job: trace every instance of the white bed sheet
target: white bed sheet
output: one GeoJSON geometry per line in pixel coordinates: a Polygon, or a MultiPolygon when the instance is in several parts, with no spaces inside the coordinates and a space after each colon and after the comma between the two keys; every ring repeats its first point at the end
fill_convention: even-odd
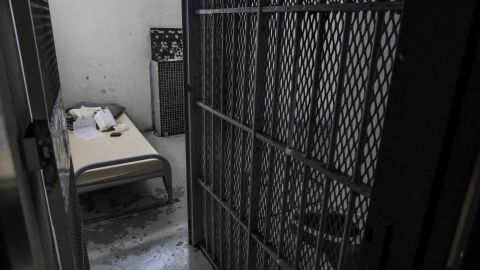
{"type": "MultiPolygon", "coordinates": [[[[103,162],[153,154],[158,154],[157,152],[134,125],[125,113],[117,119],[117,123],[122,123],[128,125],[128,130],[124,132],[122,136],[118,137],[110,137],[110,132],[103,132],[104,137],[88,141],[77,138],[70,130],[69,133],[70,146],[73,164],[75,172],[86,166],[103,162]]],[[[155,159],[148,159],[140,161],[125,163],[87,171],[81,174],[76,180],[78,186],[97,184],[158,172],[165,170],[165,166],[162,161],[155,159]]]]}

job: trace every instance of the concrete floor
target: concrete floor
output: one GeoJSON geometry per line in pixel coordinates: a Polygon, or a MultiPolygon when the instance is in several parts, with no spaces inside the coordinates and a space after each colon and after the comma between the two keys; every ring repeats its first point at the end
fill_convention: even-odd
{"type": "Polygon", "coordinates": [[[152,179],[106,190],[93,192],[92,196],[95,202],[95,209],[88,211],[83,207],[83,217],[85,221],[85,230],[88,241],[88,252],[92,269],[188,269],[209,270],[213,268],[200,251],[188,244],[187,202],[186,185],[185,140],[183,135],[164,138],[157,137],[151,133],[146,133],[145,136],[158,152],[170,161],[172,168],[174,192],[177,202],[167,205],[165,188],[161,179],[152,179]]]}

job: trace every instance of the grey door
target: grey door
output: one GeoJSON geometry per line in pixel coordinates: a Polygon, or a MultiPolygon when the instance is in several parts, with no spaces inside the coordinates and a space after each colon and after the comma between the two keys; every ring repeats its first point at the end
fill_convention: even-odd
{"type": "Polygon", "coordinates": [[[188,60],[189,158],[191,238],[193,244],[198,244],[211,261],[221,269],[357,269],[360,264],[360,254],[367,235],[366,224],[381,138],[399,33],[403,2],[364,1],[226,0],[185,1],[188,60]]]}
{"type": "Polygon", "coordinates": [[[25,104],[17,115],[25,116],[20,123],[27,126],[26,131],[21,140],[24,153],[24,161],[25,169],[31,177],[31,187],[40,203],[46,203],[46,211],[51,223],[51,228],[43,228],[44,231],[50,231],[54,236],[59,263],[63,269],[89,269],[88,258],[85,248],[76,187],[73,177],[63,105],[51,22],[48,1],[44,0],[22,0],[18,1],[10,1],[8,9],[12,14],[14,38],[8,40],[17,50],[20,69],[14,74],[10,74],[11,80],[21,81],[22,85],[20,91],[27,92],[23,100],[25,104]]]}

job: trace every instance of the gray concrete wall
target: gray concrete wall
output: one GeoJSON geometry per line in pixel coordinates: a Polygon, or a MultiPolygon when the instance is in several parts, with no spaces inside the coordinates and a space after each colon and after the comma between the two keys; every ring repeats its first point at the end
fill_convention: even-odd
{"type": "Polygon", "coordinates": [[[80,101],[115,102],[127,107],[127,111],[138,128],[142,130],[151,129],[151,113],[149,75],[148,67],[151,55],[149,31],[150,27],[181,27],[181,0],[175,0],[64,0],[50,0],[50,4],[61,83],[66,107],[73,105],[80,101]]]}

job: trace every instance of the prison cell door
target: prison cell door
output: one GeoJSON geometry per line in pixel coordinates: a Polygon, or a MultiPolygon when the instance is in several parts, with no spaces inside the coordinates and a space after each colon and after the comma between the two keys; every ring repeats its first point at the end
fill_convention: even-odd
{"type": "Polygon", "coordinates": [[[40,194],[46,204],[46,210],[51,223],[51,228],[42,228],[50,231],[54,236],[60,269],[89,269],[88,259],[84,243],[76,186],[73,178],[64,111],[53,36],[48,1],[44,0],[22,0],[9,2],[13,23],[12,30],[15,34],[14,38],[7,40],[14,43],[13,47],[18,49],[19,60],[18,64],[21,68],[13,79],[21,80],[22,89],[26,89],[26,100],[22,113],[29,114],[22,124],[27,124],[28,128],[22,140],[25,169],[30,176],[34,175],[38,176],[30,180],[33,189],[40,194]]]}
{"type": "Polygon", "coordinates": [[[383,125],[400,26],[403,2],[354,3],[295,1],[207,1],[188,1],[188,45],[191,172],[193,238],[215,264],[225,269],[356,269],[359,265],[362,241],[365,237],[366,223],[383,125]]]}
{"type": "MultiPolygon", "coordinates": [[[[409,18],[402,1],[212,0],[185,0],[184,15],[187,50],[188,151],[189,155],[190,241],[201,248],[211,262],[221,269],[407,269],[412,267],[427,203],[428,188],[435,177],[422,177],[421,168],[434,170],[438,156],[430,156],[439,150],[448,114],[442,108],[450,108],[455,89],[451,83],[460,66],[469,21],[446,25],[439,19],[448,15],[447,5],[430,10],[431,3],[410,3],[409,18]],[[406,30],[411,38],[404,42],[404,55],[397,56],[401,24],[405,23],[405,16],[409,19],[406,30]],[[436,22],[445,26],[449,46],[437,46],[428,36],[440,39],[440,31],[433,27],[436,22]],[[398,61],[403,61],[394,100],[391,95],[392,77],[398,61]],[[408,150],[433,161],[411,163],[407,162],[408,150]],[[460,53],[447,57],[451,62],[434,59],[435,52],[450,55],[452,50],[460,53]],[[418,29],[422,17],[429,16],[428,33],[418,29]],[[384,136],[384,123],[398,132],[384,136]],[[383,268],[386,255],[397,260],[383,268]],[[419,152],[419,142],[432,147],[419,152]],[[406,171],[396,165],[396,157],[402,165],[412,170],[406,171]],[[377,178],[377,172],[381,164],[383,179],[377,178]],[[395,104],[392,114],[388,119],[390,104],[395,104]],[[428,81],[437,87],[435,91],[427,86],[428,81]],[[380,159],[385,140],[389,143],[380,159]],[[387,245],[397,253],[388,253],[387,245]],[[433,124],[426,128],[420,122],[433,124]],[[437,127],[438,135],[431,134],[437,127]],[[392,227],[396,237],[391,238],[392,227]],[[429,14],[420,13],[429,9],[429,14]],[[402,134],[410,135],[407,140],[402,134]]],[[[471,13],[466,5],[454,15],[467,18],[471,13]]]]}

